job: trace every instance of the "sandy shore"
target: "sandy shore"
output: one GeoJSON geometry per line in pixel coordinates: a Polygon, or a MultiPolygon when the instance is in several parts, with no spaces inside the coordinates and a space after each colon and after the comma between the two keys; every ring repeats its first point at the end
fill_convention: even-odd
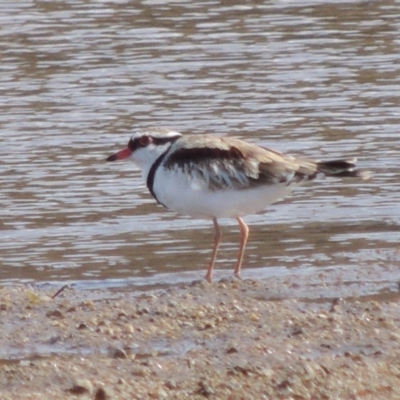
{"type": "Polygon", "coordinates": [[[0,289],[0,338],[1,348],[0,377],[0,399],[205,399],[400,399],[400,296],[395,293],[385,300],[323,299],[300,300],[295,298],[300,286],[294,282],[263,280],[228,281],[209,284],[205,281],[141,293],[109,291],[81,291],[67,289],[52,299],[53,292],[25,286],[4,287],[0,289]]]}

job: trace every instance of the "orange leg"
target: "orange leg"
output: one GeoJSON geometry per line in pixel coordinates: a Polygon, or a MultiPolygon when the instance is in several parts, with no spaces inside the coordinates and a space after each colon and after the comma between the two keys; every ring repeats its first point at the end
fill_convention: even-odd
{"type": "Polygon", "coordinates": [[[239,224],[240,228],[240,243],[238,259],[237,260],[234,271],[234,276],[238,278],[240,278],[241,265],[242,265],[243,257],[249,234],[249,229],[248,227],[242,219],[242,218],[238,217],[236,218],[239,224]]]}
{"type": "Polygon", "coordinates": [[[218,250],[221,241],[222,235],[218,222],[216,218],[213,218],[213,222],[215,230],[214,243],[214,245],[210,263],[206,274],[205,279],[211,283],[212,281],[212,277],[213,269],[218,250]]]}

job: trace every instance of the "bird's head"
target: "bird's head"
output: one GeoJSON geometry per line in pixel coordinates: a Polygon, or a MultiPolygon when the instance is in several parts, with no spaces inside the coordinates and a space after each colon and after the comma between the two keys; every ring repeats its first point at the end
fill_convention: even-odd
{"type": "Polygon", "coordinates": [[[134,134],[129,141],[127,147],[108,157],[106,161],[113,161],[128,158],[135,162],[142,171],[143,175],[146,176],[151,167],[162,154],[169,149],[169,148],[178,138],[182,136],[180,133],[164,128],[153,128],[145,131],[141,131],[134,134]]]}

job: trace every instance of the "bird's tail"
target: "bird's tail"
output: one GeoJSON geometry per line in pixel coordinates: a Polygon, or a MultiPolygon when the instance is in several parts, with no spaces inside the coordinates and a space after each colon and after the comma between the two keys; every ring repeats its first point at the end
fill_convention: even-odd
{"type": "Polygon", "coordinates": [[[318,162],[317,165],[317,171],[327,176],[342,177],[356,177],[360,178],[364,180],[370,178],[370,172],[365,170],[356,169],[356,158],[348,160],[337,160],[318,162]]]}

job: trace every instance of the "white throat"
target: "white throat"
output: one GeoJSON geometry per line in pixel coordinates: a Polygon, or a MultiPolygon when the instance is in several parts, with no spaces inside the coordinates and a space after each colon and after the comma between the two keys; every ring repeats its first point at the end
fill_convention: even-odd
{"type": "Polygon", "coordinates": [[[149,144],[147,147],[138,149],[133,153],[132,152],[131,158],[137,166],[141,169],[143,178],[146,181],[150,170],[152,166],[162,154],[163,154],[171,147],[172,143],[170,142],[161,145],[149,144]]]}

